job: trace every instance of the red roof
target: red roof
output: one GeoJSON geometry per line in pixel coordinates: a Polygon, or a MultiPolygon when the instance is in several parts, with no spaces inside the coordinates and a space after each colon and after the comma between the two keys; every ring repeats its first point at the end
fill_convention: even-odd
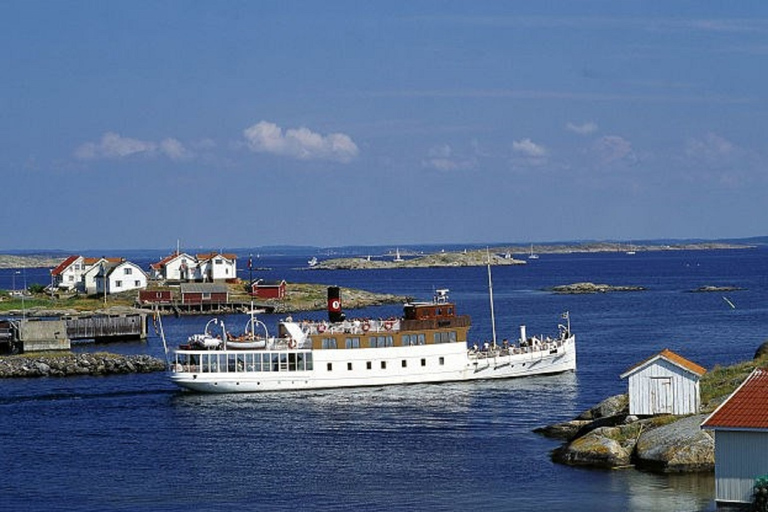
{"type": "Polygon", "coordinates": [[[57,276],[61,274],[64,270],[77,260],[81,256],[77,255],[72,255],[67,258],[50,272],[52,276],[57,276]]]}
{"type": "Polygon", "coordinates": [[[721,429],[751,429],[768,430],[768,370],[755,369],[745,380],[702,424],[702,428],[721,429]]]}
{"type": "Polygon", "coordinates": [[[662,358],[688,371],[700,376],[706,373],[706,369],[697,364],[690,361],[668,349],[664,349],[659,353],[635,365],[624,372],[621,376],[621,379],[644,366],[660,358],[662,358]]]}
{"type": "Polygon", "coordinates": [[[233,261],[237,259],[237,254],[227,253],[210,252],[212,253],[197,254],[196,256],[199,261],[210,260],[218,256],[221,256],[229,260],[233,261]]]}
{"type": "Polygon", "coordinates": [[[167,256],[162,259],[158,262],[151,264],[150,267],[154,269],[159,269],[166,265],[167,263],[180,255],[179,253],[174,253],[172,254],[167,256]]]}

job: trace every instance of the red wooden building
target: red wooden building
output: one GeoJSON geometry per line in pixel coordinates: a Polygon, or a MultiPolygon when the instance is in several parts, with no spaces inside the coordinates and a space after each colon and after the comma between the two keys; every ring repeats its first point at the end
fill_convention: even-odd
{"type": "Polygon", "coordinates": [[[284,299],[286,294],[286,280],[274,281],[270,281],[258,280],[251,283],[251,294],[252,296],[264,299],[284,299]]]}
{"type": "Polygon", "coordinates": [[[228,303],[229,299],[228,292],[228,287],[225,285],[210,283],[183,283],[180,285],[181,297],[181,303],[185,305],[202,304],[223,304],[228,303]]]}
{"type": "Polygon", "coordinates": [[[141,290],[139,293],[139,303],[144,304],[170,304],[173,298],[171,290],[141,290]]]}

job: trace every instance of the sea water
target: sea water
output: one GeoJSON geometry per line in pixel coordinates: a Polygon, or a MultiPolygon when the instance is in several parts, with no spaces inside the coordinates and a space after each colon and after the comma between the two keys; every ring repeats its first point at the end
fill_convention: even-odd
{"type": "MultiPolygon", "coordinates": [[[[163,373],[120,376],[0,380],[0,502],[5,510],[229,511],[236,510],[452,510],[689,511],[714,510],[713,474],[658,475],[634,470],[605,471],[552,464],[549,454],[559,443],[531,432],[534,428],[572,418],[606,397],[627,391],[621,372],[666,347],[707,368],[749,359],[764,340],[768,309],[768,249],[740,250],[544,255],[524,266],[492,268],[496,327],[499,338],[516,339],[522,323],[531,334],[555,334],[563,312],[569,310],[573,332],[577,335],[578,370],[574,373],[499,381],[238,395],[201,395],[177,390],[163,373]],[[550,292],[552,286],[584,281],[645,287],[644,291],[586,295],[560,295],[550,292]],[[733,286],[741,289],[725,293],[693,293],[701,286],[733,286]]],[[[363,271],[306,271],[306,257],[263,256],[252,277],[332,284],[429,300],[435,289],[448,288],[459,313],[472,315],[471,339],[479,344],[492,337],[486,268],[448,268],[363,271]]],[[[145,342],[77,346],[76,350],[106,350],[164,356],[161,340],[153,332],[145,342]]],[[[202,329],[209,317],[165,318],[167,338],[176,344],[202,329]]],[[[347,311],[348,315],[386,318],[401,313],[399,305],[347,311]]],[[[229,330],[240,330],[249,319],[244,315],[223,316],[229,330]]],[[[263,314],[260,318],[273,328],[279,316],[263,314]]],[[[313,312],[293,317],[322,318],[325,312],[313,312]]],[[[0,273],[0,288],[10,275],[11,270],[0,273]]]]}

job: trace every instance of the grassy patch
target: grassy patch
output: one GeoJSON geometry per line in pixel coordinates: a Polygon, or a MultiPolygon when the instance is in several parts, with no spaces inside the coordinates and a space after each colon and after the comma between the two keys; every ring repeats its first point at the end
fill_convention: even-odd
{"type": "Polygon", "coordinates": [[[711,412],[740,385],[755,368],[768,366],[768,357],[764,357],[760,359],[748,361],[729,366],[722,367],[718,365],[704,375],[700,382],[701,400],[703,412],[711,412]]]}

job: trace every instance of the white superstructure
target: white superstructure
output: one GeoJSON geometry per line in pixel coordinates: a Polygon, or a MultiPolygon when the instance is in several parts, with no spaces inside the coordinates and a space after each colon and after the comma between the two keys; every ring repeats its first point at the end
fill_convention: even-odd
{"type": "MultiPolygon", "coordinates": [[[[264,339],[264,347],[257,349],[228,349],[226,343],[210,343],[216,336],[206,333],[206,345],[197,345],[194,338],[175,351],[171,379],[179,385],[195,391],[219,393],[332,388],[507,378],[572,371],[576,366],[575,338],[567,324],[561,325],[559,334],[553,338],[526,337],[524,327],[517,342],[468,347],[467,334],[470,327],[470,317],[456,314],[454,304],[447,301],[447,290],[441,290],[432,302],[405,304],[403,318],[379,319],[348,319],[336,316],[334,322],[295,321],[289,318],[280,322],[278,335],[264,339]]],[[[329,298],[329,307],[338,309],[339,301],[329,298]]],[[[227,340],[226,329],[222,328],[221,339],[227,340]]]]}

